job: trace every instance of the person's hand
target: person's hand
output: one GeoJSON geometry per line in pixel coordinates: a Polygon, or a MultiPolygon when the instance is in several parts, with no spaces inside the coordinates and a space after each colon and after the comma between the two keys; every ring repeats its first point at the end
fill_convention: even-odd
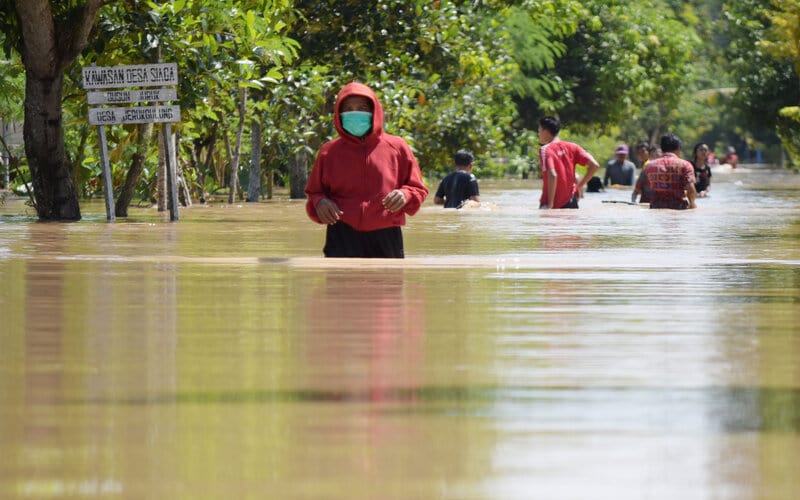
{"type": "Polygon", "coordinates": [[[322,223],[330,225],[334,224],[341,219],[340,218],[343,213],[333,201],[327,198],[323,198],[316,206],[316,211],[318,216],[322,223]]]}
{"type": "Polygon", "coordinates": [[[401,190],[395,189],[387,194],[382,201],[383,206],[387,211],[392,212],[397,212],[407,203],[405,195],[401,190]]]}

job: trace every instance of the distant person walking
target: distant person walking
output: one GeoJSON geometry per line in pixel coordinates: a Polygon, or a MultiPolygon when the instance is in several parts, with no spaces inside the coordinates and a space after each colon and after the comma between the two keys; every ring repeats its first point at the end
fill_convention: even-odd
{"type": "Polygon", "coordinates": [[[692,163],[696,182],[695,186],[697,197],[704,197],[708,196],[711,182],[712,172],[708,160],[709,148],[707,144],[703,143],[699,143],[694,146],[692,163]]]}
{"type": "Polygon", "coordinates": [[[738,163],[739,159],[734,147],[728,147],[726,155],[724,155],[721,164],[727,164],[731,166],[731,168],[735,169],[738,167],[738,163]]]}
{"type": "Polygon", "coordinates": [[[635,165],[628,158],[629,150],[627,145],[623,144],[617,147],[615,151],[615,159],[611,160],[607,163],[603,182],[604,186],[613,185],[618,185],[633,186],[635,182],[635,165]]]}
{"type": "Polygon", "coordinates": [[[648,180],[652,190],[652,198],[650,202],[650,208],[683,209],[696,208],[695,201],[695,180],[693,167],[691,163],[680,158],[681,148],[681,141],[675,134],[666,134],[661,139],[661,147],[663,154],[660,158],[649,161],[645,169],[648,180]]]}
{"type": "Polygon", "coordinates": [[[539,152],[539,157],[543,180],[542,194],[540,198],[540,209],[565,208],[578,208],[578,200],[584,187],[599,168],[599,164],[591,155],[578,145],[570,142],[560,140],[558,136],[561,126],[560,119],[548,115],[539,120],[538,134],[541,145],[539,152]],[[575,165],[587,165],[587,171],[580,181],[576,182],[575,165]]]}
{"type": "Polygon", "coordinates": [[[644,168],[645,163],[649,160],[649,149],[650,145],[646,142],[639,142],[636,147],[636,159],[638,162],[638,168],[644,168]]]}
{"type": "Polygon", "coordinates": [[[637,148],[638,158],[641,163],[642,169],[634,186],[631,198],[632,203],[637,203],[637,198],[640,194],[639,203],[650,203],[652,196],[652,190],[646,175],[645,168],[649,162],[661,156],[661,151],[658,146],[645,144],[643,148],[637,148]]]}
{"type": "Polygon", "coordinates": [[[470,151],[461,149],[455,153],[454,158],[455,170],[449,174],[440,182],[434,197],[434,203],[438,205],[444,205],[444,208],[461,208],[468,199],[480,203],[479,189],[477,178],[472,173],[474,165],[474,156],[470,151]]]}

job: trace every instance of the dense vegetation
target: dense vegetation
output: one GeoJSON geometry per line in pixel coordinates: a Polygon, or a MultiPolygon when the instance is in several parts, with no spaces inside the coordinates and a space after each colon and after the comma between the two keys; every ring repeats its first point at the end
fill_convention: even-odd
{"type": "MultiPolygon", "coordinates": [[[[176,125],[180,167],[187,184],[186,195],[198,199],[222,190],[252,201],[271,195],[272,181],[289,186],[292,196],[301,196],[306,174],[321,143],[332,136],[331,107],[337,90],[348,81],[359,80],[375,88],[387,111],[387,130],[410,141],[428,179],[449,171],[451,154],[460,147],[472,148],[479,158],[479,176],[526,175],[535,171],[536,123],[541,114],[557,114],[565,124],[565,136],[577,139],[600,158],[610,156],[616,142],[653,141],[666,130],[677,132],[688,144],[703,140],[719,153],[732,144],[746,160],[757,149],[765,161],[778,162],[784,150],[795,165],[800,164],[800,0],[521,0],[517,1],[381,0],[21,0],[0,5],[0,39],[6,58],[0,62],[0,119],[5,122],[25,120],[26,151],[0,144],[13,155],[13,185],[33,184],[38,215],[45,219],[79,219],[78,199],[100,193],[97,136],[87,122],[86,92],[80,86],[81,67],[91,64],[108,66],[166,61],[179,63],[182,123],[176,125]]],[[[131,200],[153,200],[157,192],[158,141],[151,125],[108,127],[118,215],[124,215],[131,200]]]]}

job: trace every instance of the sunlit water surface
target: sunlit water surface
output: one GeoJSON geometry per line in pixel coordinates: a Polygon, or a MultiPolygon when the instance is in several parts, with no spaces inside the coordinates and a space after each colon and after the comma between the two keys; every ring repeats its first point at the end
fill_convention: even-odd
{"type": "Polygon", "coordinates": [[[800,492],[800,176],[759,169],[716,172],[710,198],[699,200],[697,211],[657,211],[621,203],[631,196],[624,189],[588,195],[579,211],[537,211],[539,186],[535,181],[481,182],[483,207],[454,211],[427,203],[405,228],[406,260],[321,259],[324,229],[306,220],[302,201],[277,200],[254,204],[197,206],[182,210],[176,224],[151,209],[132,209],[130,219],[107,225],[102,201],[83,205],[84,221],[71,224],[39,224],[19,200],[0,208],[0,498],[188,498],[375,499],[798,498],[800,492]]]}

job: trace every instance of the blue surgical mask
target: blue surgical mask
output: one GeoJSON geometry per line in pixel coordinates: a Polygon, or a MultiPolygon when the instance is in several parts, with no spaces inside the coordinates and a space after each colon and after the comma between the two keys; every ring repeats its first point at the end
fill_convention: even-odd
{"type": "Polygon", "coordinates": [[[343,129],[349,133],[357,137],[363,137],[372,127],[372,113],[363,111],[349,111],[341,113],[341,120],[343,129]]]}

